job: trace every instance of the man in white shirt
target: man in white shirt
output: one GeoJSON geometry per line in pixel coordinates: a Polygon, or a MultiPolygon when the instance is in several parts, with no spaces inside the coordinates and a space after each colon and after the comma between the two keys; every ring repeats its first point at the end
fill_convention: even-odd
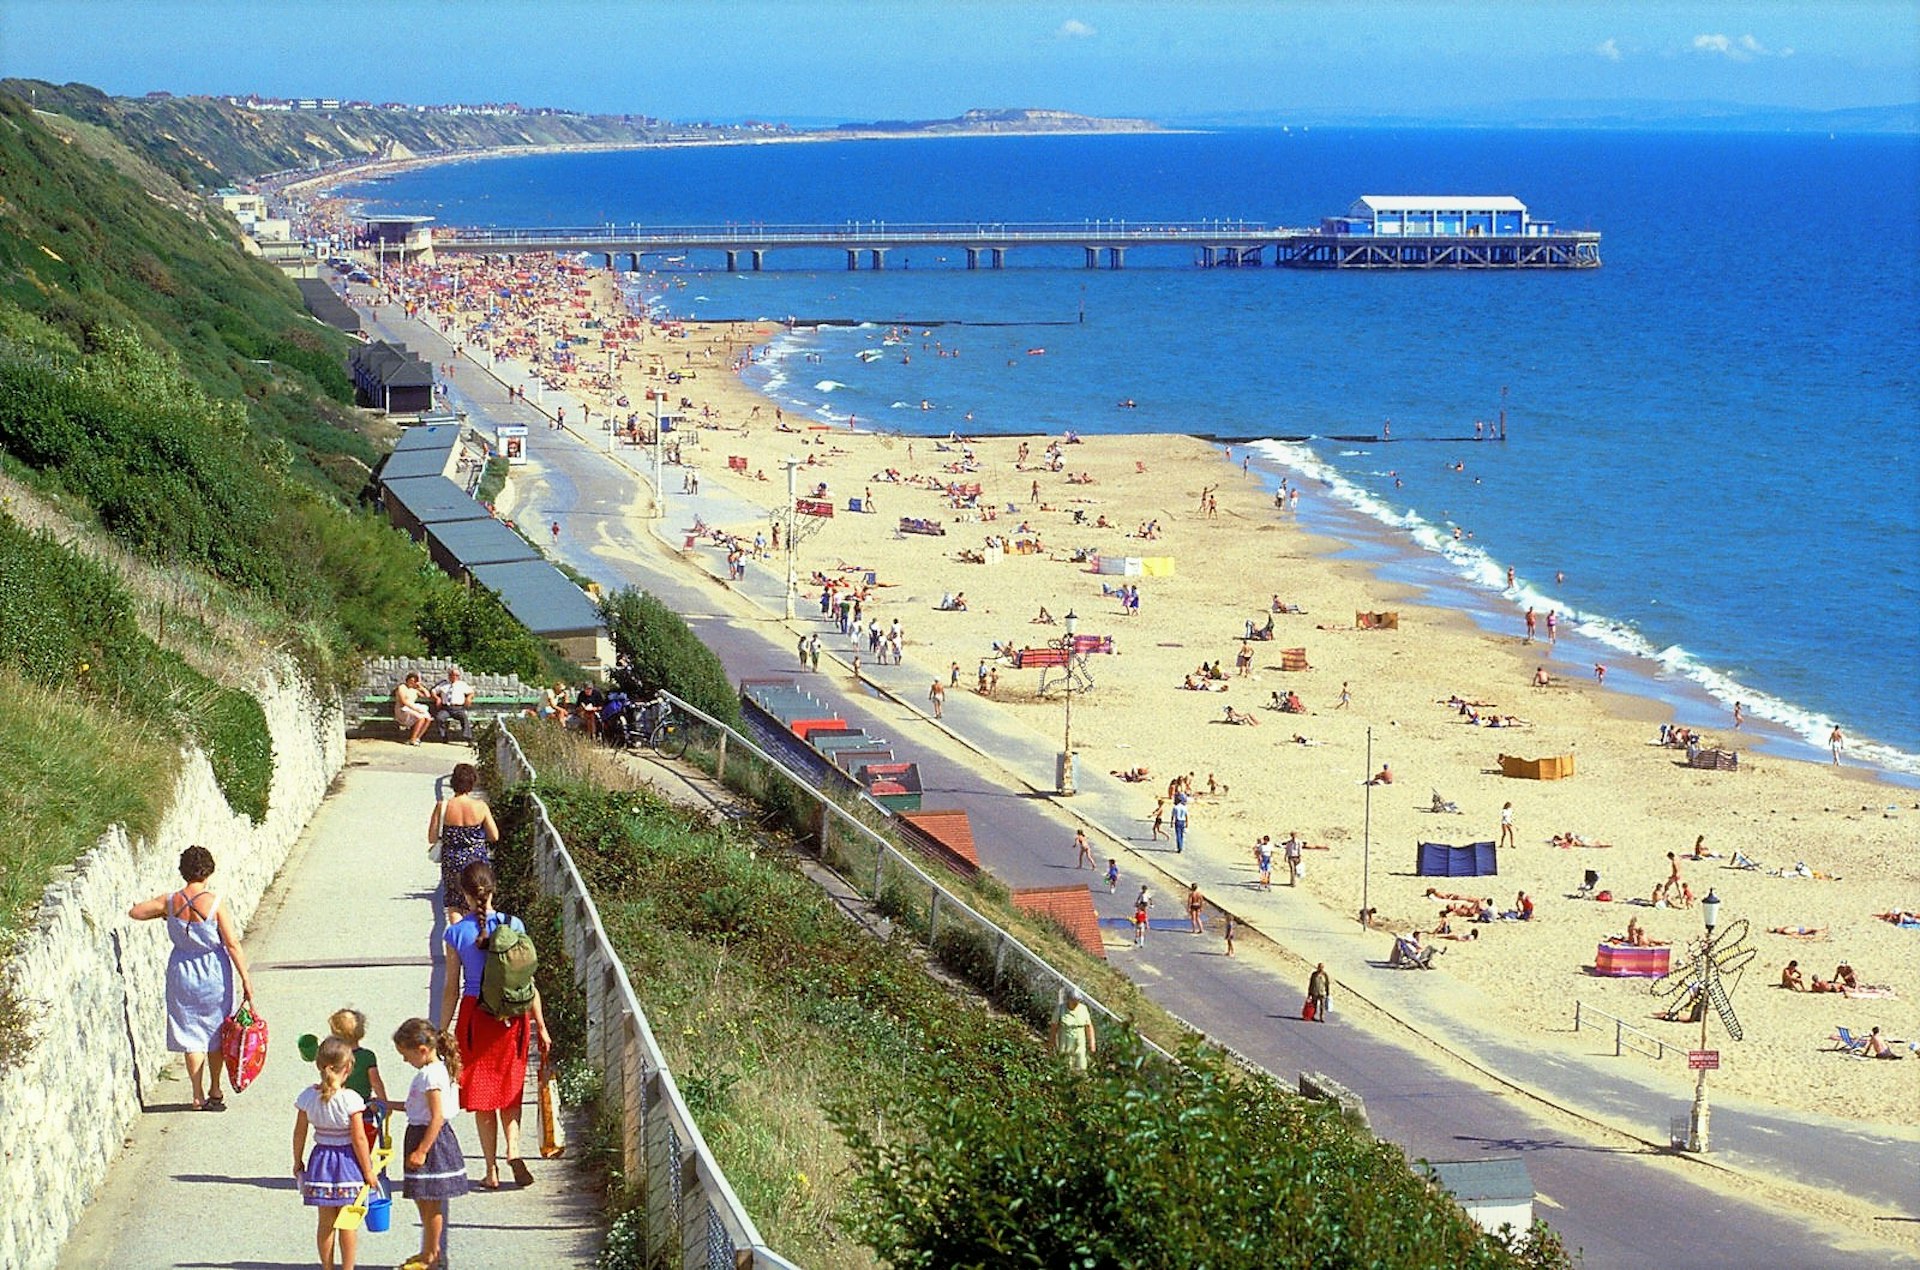
{"type": "Polygon", "coordinates": [[[450,724],[458,721],[463,739],[472,740],[469,707],[473,699],[473,688],[463,678],[459,669],[449,667],[445,679],[431,690],[435,708],[435,717],[440,726],[442,740],[446,740],[450,724]]]}

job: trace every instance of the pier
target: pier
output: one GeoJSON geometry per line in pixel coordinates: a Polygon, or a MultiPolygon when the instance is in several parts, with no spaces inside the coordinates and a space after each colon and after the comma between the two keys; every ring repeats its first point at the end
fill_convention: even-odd
{"type": "Polygon", "coordinates": [[[801,250],[842,253],[847,271],[887,269],[890,256],[913,251],[951,252],[969,270],[1006,268],[1010,253],[1046,249],[1087,269],[1124,269],[1130,249],[1184,248],[1196,267],[1206,268],[1403,269],[1582,269],[1600,265],[1597,231],[1557,231],[1538,221],[1516,233],[1485,232],[1477,225],[1429,225],[1426,232],[1361,232],[1348,221],[1311,230],[1232,220],[1147,223],[1096,219],[1077,222],[1003,223],[998,222],[898,223],[871,221],[821,225],[620,226],[513,228],[441,228],[431,238],[432,253],[511,255],[528,251],[604,256],[609,268],[641,270],[643,257],[712,252],[728,272],[764,270],[771,253],[801,250]]]}

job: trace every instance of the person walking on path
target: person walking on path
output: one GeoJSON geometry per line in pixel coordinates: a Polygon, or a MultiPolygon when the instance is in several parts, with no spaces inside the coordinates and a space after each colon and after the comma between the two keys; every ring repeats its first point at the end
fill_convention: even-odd
{"type": "Polygon", "coordinates": [[[819,635],[815,633],[808,639],[808,654],[810,662],[811,672],[818,673],[821,655],[821,641],[819,635]]]}
{"type": "Polygon", "coordinates": [[[933,719],[940,720],[943,716],[943,712],[945,693],[945,686],[936,678],[931,685],[929,693],[929,699],[932,706],[933,719]]]}
{"type": "Polygon", "coordinates": [[[1259,875],[1258,886],[1264,891],[1271,891],[1271,875],[1273,851],[1270,835],[1263,834],[1253,847],[1259,875]]]}
{"type": "Polygon", "coordinates": [[[1093,870],[1096,866],[1092,851],[1084,829],[1080,828],[1075,831],[1074,839],[1077,855],[1075,867],[1077,871],[1081,867],[1093,870]]]}
{"type": "Polygon", "coordinates": [[[1110,858],[1105,875],[1110,894],[1116,893],[1119,877],[1119,867],[1116,858],[1110,858]]]}
{"type": "Polygon", "coordinates": [[[167,1050],[184,1055],[191,1086],[193,1110],[224,1111],[220,1033],[226,1018],[234,1012],[236,974],[242,1003],[251,1008],[253,989],[247,962],[227,913],[207,883],[216,866],[208,849],[194,844],[182,852],[178,866],[184,885],[179,891],[137,902],[127,911],[131,920],[142,921],[164,917],[172,947],[166,973],[167,1050]]]}
{"type": "Polygon", "coordinates": [[[534,1177],[519,1154],[518,1141],[530,1035],[544,1060],[552,1047],[537,987],[528,1012],[508,1018],[495,1017],[480,1001],[490,939],[504,926],[525,935],[521,919],[495,912],[491,906],[497,882],[491,864],[475,863],[461,875],[469,912],[457,923],[449,926],[444,939],[445,979],[440,1019],[452,1022],[462,1070],[460,1109],[475,1112],[476,1126],[487,1169],[481,1187],[492,1191],[499,1187],[498,1147],[504,1145],[506,1163],[519,1187],[532,1186],[534,1177]]]}
{"type": "Polygon", "coordinates": [[[1185,793],[1179,793],[1175,795],[1172,813],[1172,826],[1176,853],[1184,853],[1184,841],[1189,819],[1188,803],[1185,793]]]}
{"type": "Polygon", "coordinates": [[[302,1091],[294,1101],[297,1113],[293,1136],[293,1174],[304,1204],[317,1209],[316,1245],[322,1267],[333,1267],[337,1240],[344,1270],[354,1270],[357,1259],[357,1227],[336,1233],[335,1224],[342,1209],[355,1202],[362,1187],[373,1185],[374,1176],[364,1124],[366,1103],[362,1095],[345,1086],[355,1069],[354,1047],[331,1035],[319,1044],[315,1060],[320,1080],[302,1091]],[[315,1143],[310,1155],[306,1148],[309,1128],[315,1143]]]}
{"type": "Polygon", "coordinates": [[[1077,1072],[1086,1072],[1091,1054],[1095,1052],[1097,1042],[1092,1017],[1077,988],[1069,986],[1066,990],[1064,1005],[1053,1022],[1051,1040],[1054,1050],[1066,1058],[1071,1069],[1077,1072]]]}
{"type": "Polygon", "coordinates": [[[1134,946],[1139,947],[1143,946],[1150,919],[1150,911],[1153,901],[1148,885],[1142,884],[1134,902],[1134,946]]]}
{"type": "Polygon", "coordinates": [[[1194,882],[1190,886],[1186,899],[1186,905],[1190,928],[1190,932],[1197,935],[1204,934],[1204,926],[1203,922],[1205,902],[1198,883],[1194,882]]]}
{"type": "Polygon", "coordinates": [[[436,804],[428,825],[429,850],[437,848],[442,880],[442,902],[448,924],[456,923],[467,911],[461,878],[465,869],[475,863],[491,863],[491,845],[501,836],[489,805],[473,795],[479,773],[474,764],[458,763],[447,780],[453,794],[436,804]]]}
{"type": "Polygon", "coordinates": [[[1165,829],[1165,816],[1166,800],[1162,798],[1157,800],[1151,816],[1151,831],[1150,840],[1162,840],[1168,836],[1165,829]]]}
{"type": "Polygon", "coordinates": [[[805,671],[809,669],[808,638],[802,634],[797,643],[796,649],[801,670],[805,671]]]}
{"type": "Polygon", "coordinates": [[[1289,877],[1289,887],[1296,887],[1303,873],[1303,844],[1296,832],[1290,832],[1288,837],[1282,845],[1283,854],[1289,877]]]}
{"type": "Polygon", "coordinates": [[[1515,845],[1515,835],[1512,804],[1510,800],[1505,802],[1500,814],[1500,831],[1499,846],[1504,848],[1515,845]]]}
{"type": "Polygon", "coordinates": [[[447,1200],[469,1193],[465,1159],[447,1115],[447,1098],[461,1071],[460,1057],[452,1035],[422,1018],[412,1018],[403,1023],[392,1036],[398,1053],[416,1072],[405,1103],[408,1124],[403,1141],[405,1197],[415,1200],[422,1226],[422,1252],[402,1264],[402,1270],[432,1270],[443,1265],[447,1200]]]}
{"type": "Polygon", "coordinates": [[[1235,936],[1238,923],[1233,914],[1229,913],[1225,915],[1224,927],[1225,955],[1229,957],[1234,956],[1235,948],[1235,936]]]}
{"type": "Polygon", "coordinates": [[[1324,963],[1318,963],[1309,978],[1307,989],[1308,1000],[1314,1007],[1316,1021],[1324,1023],[1329,1020],[1330,1004],[1330,978],[1325,969],[1324,963]]]}

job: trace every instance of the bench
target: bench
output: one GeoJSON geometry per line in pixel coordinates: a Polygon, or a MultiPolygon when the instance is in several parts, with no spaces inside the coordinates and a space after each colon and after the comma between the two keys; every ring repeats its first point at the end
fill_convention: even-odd
{"type": "Polygon", "coordinates": [[[1067,666],[1071,654],[1064,649],[1042,647],[1018,649],[1014,655],[1014,669],[1043,668],[1055,668],[1067,666]]]}
{"type": "MultiPolygon", "coordinates": [[[[403,739],[407,731],[394,721],[391,694],[376,695],[369,694],[348,701],[348,727],[360,736],[378,736],[383,725],[403,739]]],[[[474,725],[496,718],[517,716],[537,705],[540,697],[490,697],[476,696],[468,707],[469,722],[474,725]]],[[[438,718],[429,726],[428,733],[446,741],[446,730],[438,718]]]]}

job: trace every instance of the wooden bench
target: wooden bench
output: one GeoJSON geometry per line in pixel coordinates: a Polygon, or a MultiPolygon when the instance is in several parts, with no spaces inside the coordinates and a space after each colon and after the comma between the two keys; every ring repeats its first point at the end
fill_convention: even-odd
{"type": "Polygon", "coordinates": [[[1066,666],[1070,658],[1069,652],[1064,649],[1042,647],[1018,649],[1014,655],[1014,669],[1045,668],[1057,668],[1066,666]]]}

